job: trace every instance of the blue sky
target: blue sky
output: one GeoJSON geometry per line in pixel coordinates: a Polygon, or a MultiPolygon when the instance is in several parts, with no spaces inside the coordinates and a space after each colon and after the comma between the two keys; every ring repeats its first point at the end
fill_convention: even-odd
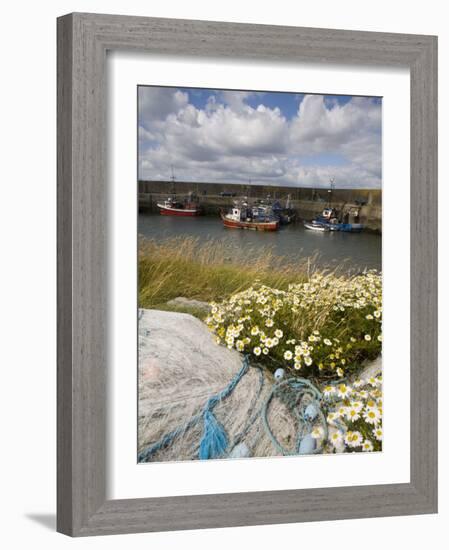
{"type": "MultiPolygon", "coordinates": [[[[301,93],[275,92],[255,92],[246,99],[246,103],[255,109],[261,103],[273,109],[278,107],[286,118],[290,120],[297,115],[299,105],[307,94],[301,93]]],[[[210,97],[214,96],[218,102],[222,100],[222,93],[218,90],[187,88],[177,88],[181,91],[189,94],[189,102],[199,109],[204,109],[210,97]]],[[[324,98],[327,105],[333,105],[337,103],[342,106],[349,102],[353,96],[343,95],[326,95],[324,98]]],[[[373,100],[380,102],[380,98],[373,98],[373,100]]]]}
{"type": "Polygon", "coordinates": [[[139,178],[149,180],[170,179],[172,165],[178,180],[236,183],[248,182],[278,185],[317,187],[326,187],[332,177],[337,187],[381,188],[381,98],[296,93],[262,92],[140,86],[138,91],[139,157],[139,178]]]}

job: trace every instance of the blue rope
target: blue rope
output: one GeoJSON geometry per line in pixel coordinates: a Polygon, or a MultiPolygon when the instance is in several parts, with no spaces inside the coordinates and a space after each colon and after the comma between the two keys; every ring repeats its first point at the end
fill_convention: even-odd
{"type": "MultiPolygon", "coordinates": [[[[267,434],[275,448],[281,455],[314,454],[322,452],[322,446],[317,446],[310,434],[314,423],[318,417],[324,429],[323,443],[328,439],[328,429],[326,419],[320,405],[322,394],[309,380],[301,378],[289,378],[275,384],[265,402],[261,412],[255,411],[241,433],[234,438],[233,447],[244,438],[260,414],[267,434]],[[271,402],[275,397],[279,398],[290,410],[297,420],[300,427],[297,432],[295,444],[292,451],[285,449],[274,435],[268,422],[268,412],[271,402]],[[312,404],[314,415],[310,416],[307,412],[312,404]]],[[[229,445],[229,440],[225,429],[215,416],[213,412],[214,408],[231,394],[250,367],[248,356],[244,356],[241,369],[224,389],[207,400],[201,412],[192,417],[189,421],[166,434],[158,441],[144,449],[138,456],[138,462],[148,462],[154,454],[170,445],[180,436],[203,420],[203,430],[198,452],[198,457],[203,460],[221,457],[225,455],[229,445]]],[[[249,410],[253,410],[262,392],[264,376],[260,366],[260,387],[249,410]]]]}
{"type": "Polygon", "coordinates": [[[289,378],[274,385],[265,403],[261,413],[263,422],[266,432],[277,451],[285,456],[291,456],[299,454],[316,454],[322,452],[323,446],[317,446],[311,437],[311,433],[315,418],[310,418],[305,414],[308,407],[312,404],[316,412],[316,416],[320,419],[324,429],[323,442],[327,441],[328,435],[328,429],[326,419],[320,405],[322,394],[309,380],[301,378],[289,378]],[[298,430],[294,450],[290,451],[283,447],[279,441],[274,435],[269,424],[268,417],[268,412],[271,401],[276,397],[280,398],[296,417],[301,426],[298,430]],[[303,400],[307,395],[310,400],[303,400]]]}
{"type": "Polygon", "coordinates": [[[218,421],[212,412],[215,406],[229,396],[249,369],[249,361],[247,356],[244,356],[242,367],[228,385],[220,392],[208,399],[201,413],[194,416],[185,424],[166,434],[157,442],[143,450],[138,456],[138,462],[146,462],[157,452],[170,445],[178,437],[190,429],[202,420],[204,423],[203,433],[199,450],[199,458],[204,459],[217,458],[224,455],[229,443],[227,435],[223,427],[218,421]]]}

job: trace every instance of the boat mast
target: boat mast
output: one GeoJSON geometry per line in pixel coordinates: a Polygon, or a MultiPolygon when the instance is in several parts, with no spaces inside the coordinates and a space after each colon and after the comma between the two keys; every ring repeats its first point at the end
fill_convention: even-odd
{"type": "Polygon", "coordinates": [[[173,166],[171,163],[171,186],[172,188],[171,192],[174,196],[176,194],[175,187],[175,178],[173,166]]]}
{"type": "Polygon", "coordinates": [[[328,189],[328,195],[329,199],[328,203],[328,207],[331,208],[332,202],[332,197],[333,191],[335,188],[335,179],[336,178],[332,177],[330,179],[330,189],[328,189]]]}

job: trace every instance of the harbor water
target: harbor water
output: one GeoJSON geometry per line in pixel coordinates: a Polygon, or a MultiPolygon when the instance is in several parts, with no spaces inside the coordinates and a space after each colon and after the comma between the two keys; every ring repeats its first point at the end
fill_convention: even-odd
{"type": "Polygon", "coordinates": [[[315,256],[315,262],[319,267],[332,268],[343,266],[349,270],[376,269],[380,271],[382,263],[381,258],[382,239],[381,235],[368,232],[355,233],[335,232],[317,232],[305,229],[301,221],[281,227],[279,231],[267,232],[225,228],[218,216],[179,217],[171,216],[162,216],[157,213],[139,213],[138,222],[139,235],[159,241],[170,238],[184,236],[196,238],[201,241],[216,240],[225,243],[229,248],[241,253],[248,250],[264,253],[269,249],[276,255],[290,261],[315,256]]]}

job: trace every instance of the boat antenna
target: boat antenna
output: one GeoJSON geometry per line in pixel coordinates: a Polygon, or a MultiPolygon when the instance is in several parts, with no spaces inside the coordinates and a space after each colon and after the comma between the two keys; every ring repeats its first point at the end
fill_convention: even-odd
{"type": "Polygon", "coordinates": [[[173,165],[172,164],[170,165],[171,169],[171,177],[172,189],[172,193],[175,194],[175,178],[176,180],[174,173],[173,165]]]}

